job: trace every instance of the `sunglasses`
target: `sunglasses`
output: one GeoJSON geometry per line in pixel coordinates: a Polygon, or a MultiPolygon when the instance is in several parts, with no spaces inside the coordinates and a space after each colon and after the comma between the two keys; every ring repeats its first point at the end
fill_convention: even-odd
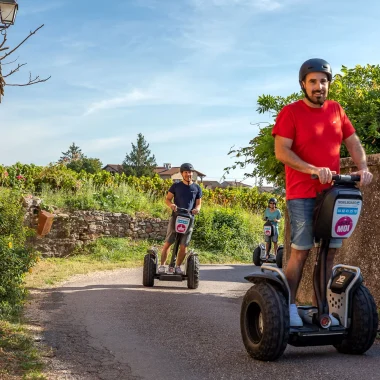
{"type": "Polygon", "coordinates": [[[273,202],[269,202],[269,204],[276,204],[273,202]]]}

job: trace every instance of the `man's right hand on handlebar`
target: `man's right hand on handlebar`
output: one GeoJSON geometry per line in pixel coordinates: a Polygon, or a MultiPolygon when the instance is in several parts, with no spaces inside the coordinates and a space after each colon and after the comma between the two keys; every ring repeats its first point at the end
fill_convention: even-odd
{"type": "Polygon", "coordinates": [[[171,210],[175,212],[177,211],[177,207],[173,202],[170,206],[171,210]]]}
{"type": "Polygon", "coordinates": [[[337,173],[335,172],[337,171],[331,171],[329,168],[325,167],[316,167],[311,174],[317,175],[321,184],[331,183],[332,181],[332,175],[337,173]]]}

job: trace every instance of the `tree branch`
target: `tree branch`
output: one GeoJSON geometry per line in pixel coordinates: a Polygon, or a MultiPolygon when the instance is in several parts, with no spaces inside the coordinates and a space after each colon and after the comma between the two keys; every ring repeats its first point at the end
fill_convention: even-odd
{"type": "Polygon", "coordinates": [[[24,63],[22,64],[18,64],[18,65],[15,69],[11,70],[8,74],[3,76],[3,78],[5,78],[12,75],[13,74],[18,71],[19,71],[19,70],[21,67],[26,65],[28,63],[24,63]]]}
{"type": "Polygon", "coordinates": [[[43,24],[40,26],[32,32],[32,30],[30,33],[23,41],[19,43],[16,47],[6,54],[4,56],[0,57],[0,62],[8,56],[10,55],[15,51],[23,44],[33,35],[40,29],[45,25],[43,24]]]}
{"type": "Polygon", "coordinates": [[[4,85],[9,86],[15,86],[22,87],[32,85],[39,83],[42,83],[48,81],[51,77],[50,75],[48,78],[40,79],[39,75],[34,78],[33,79],[30,72],[29,80],[27,83],[21,84],[9,84],[7,83],[4,85]]]}
{"type": "Polygon", "coordinates": [[[0,48],[2,48],[6,42],[7,41],[7,37],[6,33],[4,34],[3,35],[3,40],[1,44],[0,43],[0,48]]]}
{"type": "Polygon", "coordinates": [[[19,58],[18,56],[15,60],[9,62],[3,63],[1,63],[1,66],[3,66],[15,63],[19,58]]]}

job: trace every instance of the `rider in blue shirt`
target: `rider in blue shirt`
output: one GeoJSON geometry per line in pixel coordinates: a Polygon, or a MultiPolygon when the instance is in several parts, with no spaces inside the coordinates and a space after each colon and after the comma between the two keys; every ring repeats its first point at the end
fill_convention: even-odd
{"type": "MultiPolygon", "coordinates": [[[[185,163],[180,166],[180,171],[183,178],[181,182],[175,183],[171,186],[165,200],[166,205],[174,212],[177,211],[177,207],[187,209],[191,214],[196,215],[200,212],[201,206],[202,191],[199,185],[193,182],[193,175],[194,169],[192,165],[188,163],[185,163]]],[[[172,215],[169,221],[166,238],[161,256],[161,265],[158,270],[159,273],[165,273],[165,265],[167,258],[169,249],[176,239],[175,222],[175,217],[172,215]]],[[[169,273],[173,273],[174,269],[176,274],[182,274],[180,266],[185,258],[190,241],[193,229],[191,227],[186,233],[181,236],[179,250],[175,269],[170,267],[169,268],[169,273]]]]}

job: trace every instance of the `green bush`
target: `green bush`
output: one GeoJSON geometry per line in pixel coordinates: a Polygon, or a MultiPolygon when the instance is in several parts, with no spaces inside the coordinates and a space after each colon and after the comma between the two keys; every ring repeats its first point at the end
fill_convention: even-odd
{"type": "Polygon", "coordinates": [[[24,211],[22,207],[20,192],[8,189],[0,188],[0,286],[0,314],[5,315],[17,310],[24,300],[25,292],[23,285],[24,276],[30,269],[38,259],[37,253],[30,247],[26,243],[27,239],[32,233],[29,229],[23,226],[24,216],[24,211]]]}
{"type": "Polygon", "coordinates": [[[203,208],[196,220],[192,241],[195,246],[202,250],[221,253],[225,256],[229,256],[236,261],[245,261],[251,257],[252,251],[257,244],[263,240],[263,221],[261,216],[250,213],[239,208],[208,207],[203,208]]]}
{"type": "Polygon", "coordinates": [[[132,215],[138,212],[156,217],[167,218],[169,214],[167,208],[164,203],[162,198],[158,199],[150,193],[139,192],[134,188],[126,184],[120,184],[118,187],[112,188],[105,186],[100,186],[94,185],[89,179],[81,188],[76,191],[54,191],[48,186],[43,187],[40,195],[44,205],[51,205],[61,209],[78,210],[99,210],[113,212],[121,212],[132,215]]]}

